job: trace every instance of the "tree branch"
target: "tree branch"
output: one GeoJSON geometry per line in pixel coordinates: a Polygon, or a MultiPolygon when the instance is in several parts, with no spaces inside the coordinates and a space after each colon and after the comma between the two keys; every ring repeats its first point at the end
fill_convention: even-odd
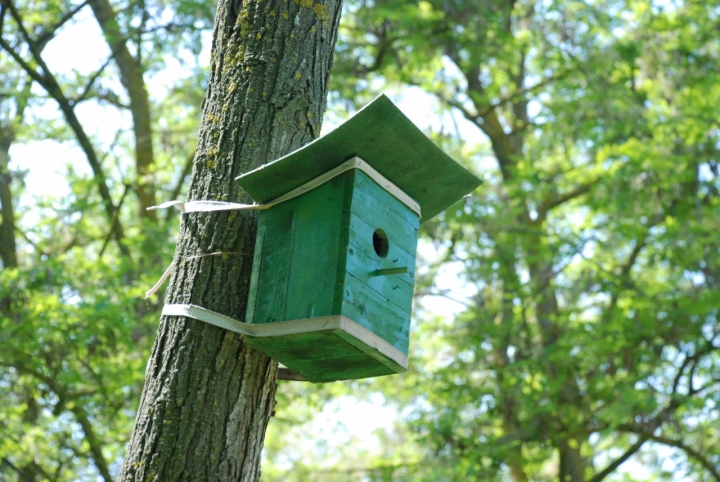
{"type": "Polygon", "coordinates": [[[125,188],[121,197],[116,207],[111,220],[111,224],[106,238],[98,255],[98,258],[102,258],[105,251],[109,242],[112,238],[116,226],[119,221],[119,212],[122,206],[126,196],[129,190],[130,186],[129,184],[125,184],[125,188]]]}
{"type": "Polygon", "coordinates": [[[612,462],[604,469],[593,476],[588,482],[599,482],[615,471],[617,468],[625,462],[641,448],[643,444],[650,438],[646,436],[641,436],[637,442],[627,449],[625,453],[612,462]]]}
{"type": "MultiPolygon", "coordinates": [[[[720,349],[720,347],[716,347],[712,342],[712,340],[708,341],[703,338],[703,339],[707,344],[701,349],[697,350],[693,355],[687,356],[679,368],[673,381],[672,392],[671,392],[673,396],[678,395],[678,387],[686,368],[692,363],[691,374],[689,375],[687,396],[693,396],[711,387],[720,381],[720,379],[711,379],[709,383],[695,390],[692,385],[692,377],[697,363],[703,356],[707,355],[716,350],[720,349]]],[[[676,403],[679,405],[679,402],[675,402],[676,397],[671,404],[676,403]]]]}
{"type": "MultiPolygon", "coordinates": [[[[151,113],[149,99],[143,77],[144,71],[141,61],[141,52],[140,45],[137,46],[137,57],[133,57],[128,47],[128,39],[123,33],[117,21],[117,14],[108,0],[89,0],[90,6],[106,41],[112,52],[117,66],[120,72],[120,79],[130,99],[130,110],[133,121],[133,131],[135,139],[135,154],[136,182],[134,187],[139,203],[139,209],[138,216],[153,221],[157,221],[157,213],[146,209],[156,204],[156,195],[154,182],[152,181],[155,162],[152,141],[151,113]]],[[[141,27],[141,30],[147,18],[143,16],[141,27]]],[[[143,6],[143,15],[147,12],[143,6]]]]}
{"type": "Polygon", "coordinates": [[[496,100],[495,102],[488,104],[486,108],[478,111],[478,115],[481,116],[485,115],[491,111],[498,108],[507,103],[515,101],[518,98],[544,87],[553,82],[561,79],[567,76],[570,72],[564,71],[557,74],[547,77],[533,85],[528,87],[521,87],[509,94],[496,100]]]}
{"type": "MultiPolygon", "coordinates": [[[[86,440],[90,446],[91,458],[102,476],[105,482],[113,482],[113,478],[110,476],[108,464],[102,453],[102,448],[91,422],[88,413],[80,403],[76,402],[69,409],[74,415],[78,422],[81,426],[85,435],[86,440]]],[[[55,377],[48,375],[21,364],[15,364],[14,368],[21,372],[33,377],[44,383],[62,400],[78,399],[81,395],[67,391],[57,380],[55,377]]]]}
{"type": "Polygon", "coordinates": [[[17,474],[20,479],[24,481],[31,482],[35,482],[35,478],[31,475],[26,474],[24,470],[20,468],[15,466],[8,458],[4,457],[0,461],[0,466],[6,465],[17,474]]]}
{"type": "Polygon", "coordinates": [[[86,85],[81,95],[71,101],[73,106],[81,102],[86,98],[95,82],[100,76],[111,62],[112,62],[113,58],[113,54],[111,54],[106,60],[100,68],[95,72],[86,85]]]}
{"type": "Polygon", "coordinates": [[[70,410],[75,416],[78,422],[81,426],[85,435],[85,438],[89,445],[93,461],[105,482],[115,482],[110,474],[108,465],[102,453],[102,447],[100,442],[90,421],[89,416],[82,405],[75,403],[70,410]]]}
{"type": "Polygon", "coordinates": [[[600,177],[587,183],[579,185],[574,189],[562,195],[561,195],[546,199],[538,209],[538,219],[544,219],[549,211],[569,201],[589,192],[600,180],[600,177]]]}
{"type": "MultiPolygon", "coordinates": [[[[185,183],[185,178],[191,173],[195,156],[195,148],[191,155],[187,157],[184,165],[180,175],[175,186],[172,190],[169,199],[174,200],[178,198],[180,194],[185,183]]],[[[168,210],[165,214],[165,222],[167,222],[173,214],[173,210],[168,210]]]]}
{"type": "Polygon", "coordinates": [[[192,153],[186,160],[181,173],[173,190],[171,191],[170,200],[174,200],[179,196],[181,192],[185,182],[185,178],[189,175],[192,169],[195,156],[195,149],[192,153]]]}
{"type": "Polygon", "coordinates": [[[706,457],[699,451],[689,446],[680,440],[678,440],[662,436],[654,435],[650,435],[649,438],[656,442],[666,445],[678,448],[684,452],[690,457],[697,461],[711,474],[716,481],[720,482],[720,466],[716,466],[706,457]]]}
{"type": "MultiPolygon", "coordinates": [[[[72,104],[64,94],[59,84],[41,57],[41,51],[28,33],[22,22],[22,18],[11,0],[0,0],[1,4],[6,7],[17,24],[23,38],[32,54],[33,58],[44,72],[42,75],[25,61],[4,39],[0,36],[0,48],[6,50],[31,78],[39,83],[58,104],[69,126],[74,133],[80,146],[84,153],[93,171],[94,177],[108,218],[112,219],[115,208],[107,183],[106,177],[91,141],[74,111],[72,104]]],[[[121,223],[115,223],[114,235],[121,253],[131,260],[131,255],[128,248],[122,244],[123,232],[121,223]]]]}
{"type": "Polygon", "coordinates": [[[58,22],[46,30],[44,28],[36,40],[39,50],[43,50],[47,43],[54,37],[57,30],[70,20],[83,8],[88,4],[88,0],[86,0],[62,16],[58,22]]]}
{"type": "Polygon", "coordinates": [[[31,66],[13,49],[11,45],[6,42],[1,36],[0,39],[0,47],[7,52],[34,81],[38,82],[41,86],[47,90],[47,82],[44,76],[39,73],[31,66]]]}

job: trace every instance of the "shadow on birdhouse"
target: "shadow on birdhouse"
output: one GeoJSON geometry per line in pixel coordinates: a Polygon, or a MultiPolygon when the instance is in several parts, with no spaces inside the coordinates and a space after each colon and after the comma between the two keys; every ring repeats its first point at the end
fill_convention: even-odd
{"type": "Polygon", "coordinates": [[[236,178],[243,189],[258,203],[278,203],[260,213],[246,323],[268,325],[263,337],[247,337],[247,344],[273,358],[312,382],[365,378],[406,371],[414,278],[415,257],[419,226],[477,187],[482,182],[439,149],[383,94],[329,134],[284,157],[236,178]]]}

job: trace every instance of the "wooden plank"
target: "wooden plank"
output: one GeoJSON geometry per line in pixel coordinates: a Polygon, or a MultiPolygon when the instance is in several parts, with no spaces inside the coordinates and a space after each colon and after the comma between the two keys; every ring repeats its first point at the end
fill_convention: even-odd
{"type": "Polygon", "coordinates": [[[296,212],[294,245],[288,282],[289,286],[284,319],[288,320],[333,315],[333,302],[336,284],[337,268],[340,250],[341,226],[344,195],[347,181],[342,175],[297,198],[298,206],[296,212]]]}
{"type": "Polygon", "coordinates": [[[342,293],[341,308],[342,314],[386,341],[404,354],[408,354],[410,317],[408,313],[347,272],[344,281],[344,288],[342,293]]]}
{"type": "Polygon", "coordinates": [[[412,306],[413,286],[406,281],[407,273],[385,276],[373,276],[373,272],[376,268],[373,267],[371,262],[367,260],[367,256],[362,250],[351,244],[348,250],[348,256],[346,262],[346,272],[350,274],[376,292],[381,296],[391,301],[407,313],[410,314],[412,310],[412,306]]]}
{"type": "Polygon", "coordinates": [[[267,228],[266,221],[268,212],[261,212],[258,217],[258,223],[252,269],[250,285],[248,296],[248,305],[246,311],[245,321],[248,323],[254,323],[257,301],[258,289],[260,282],[260,270],[262,262],[262,257],[265,235],[267,228]]]}
{"type": "Polygon", "coordinates": [[[401,267],[397,268],[393,268],[379,269],[372,272],[370,276],[385,276],[396,275],[407,274],[409,270],[407,267],[401,267]]]}
{"type": "Polygon", "coordinates": [[[306,333],[247,339],[248,345],[257,348],[262,347],[262,351],[269,356],[292,368],[288,363],[293,360],[313,360],[320,361],[344,356],[350,353],[362,353],[354,347],[349,348],[345,342],[339,343],[336,336],[331,336],[332,330],[306,333]]]}
{"type": "MultiPolygon", "coordinates": [[[[332,332],[373,358],[388,361],[386,365],[394,369],[407,369],[407,356],[392,346],[386,341],[349,318],[340,315],[273,323],[249,324],[192,304],[174,304],[163,307],[163,315],[174,316],[185,316],[206,322],[247,336],[247,343],[251,346],[265,346],[269,349],[276,347],[280,354],[296,352],[296,357],[324,359],[328,356],[346,356],[344,352],[327,355],[327,351],[316,334],[332,332]],[[283,346],[289,340],[301,340],[293,346],[283,346]],[[305,344],[306,348],[299,348],[307,338],[310,342],[305,344]],[[266,340],[257,342],[256,338],[266,340]]],[[[348,348],[347,353],[355,353],[355,348],[348,348]]]]}
{"type": "Polygon", "coordinates": [[[330,330],[318,332],[288,335],[269,338],[246,338],[246,344],[279,361],[292,370],[297,372],[309,381],[316,382],[363,378],[398,373],[406,369],[343,330],[330,330]]]}
{"type": "MultiPolygon", "coordinates": [[[[401,352],[392,346],[385,340],[345,316],[334,315],[332,316],[257,325],[251,325],[235,321],[235,325],[242,325],[239,332],[253,337],[264,338],[276,338],[280,340],[287,336],[332,331],[337,334],[343,332],[348,336],[343,339],[354,338],[358,343],[350,343],[367,353],[376,352],[393,362],[390,366],[406,369],[407,365],[407,355],[401,352]]],[[[314,356],[323,356],[320,352],[314,356]]],[[[317,349],[321,346],[317,345],[313,348],[317,349]]]]}
{"type": "Polygon", "coordinates": [[[334,178],[348,171],[356,169],[366,174],[384,189],[394,196],[413,211],[419,215],[421,214],[420,205],[413,199],[378,172],[366,162],[357,157],[353,157],[327,172],[308,182],[284,194],[268,203],[268,207],[281,203],[299,196],[316,188],[334,178]]]}
{"type": "MultiPolygon", "coordinates": [[[[417,228],[411,228],[405,223],[390,216],[378,215],[373,218],[361,212],[353,212],[344,215],[343,221],[347,226],[349,233],[349,241],[364,247],[367,252],[374,253],[372,238],[375,230],[380,229],[384,232],[392,248],[393,246],[402,250],[409,256],[414,259],[416,256],[416,251],[418,235],[417,228]]],[[[382,206],[376,210],[382,212],[382,206]]]]}
{"type": "Polygon", "coordinates": [[[412,311],[412,297],[414,281],[415,259],[419,221],[416,214],[380,187],[362,172],[355,172],[353,178],[354,189],[350,209],[343,214],[344,229],[347,233],[348,245],[345,257],[341,261],[337,269],[347,272],[408,313],[412,311]],[[381,229],[387,237],[389,247],[387,255],[383,258],[378,255],[373,246],[373,235],[377,229],[381,229]],[[407,273],[384,277],[373,276],[374,271],[391,268],[404,267],[409,268],[407,273]]]}
{"type": "Polygon", "coordinates": [[[387,375],[391,375],[396,373],[379,362],[366,356],[362,364],[358,364],[354,361],[336,360],[337,365],[342,367],[342,369],[334,372],[328,372],[321,370],[315,371],[305,370],[305,367],[300,365],[293,369],[299,373],[307,373],[306,379],[317,383],[343,380],[360,379],[387,375]]]}
{"type": "Polygon", "coordinates": [[[289,286],[289,278],[294,242],[297,230],[295,221],[297,206],[297,200],[292,200],[277,206],[263,213],[265,230],[263,235],[262,258],[259,264],[258,280],[252,318],[248,318],[247,322],[258,323],[269,323],[286,320],[285,315],[289,286]]]}
{"type": "Polygon", "coordinates": [[[366,374],[368,364],[373,368],[378,362],[338,337],[331,331],[298,335],[275,338],[261,338],[253,339],[251,346],[279,361],[292,370],[296,371],[309,381],[324,381],[346,379],[357,377],[373,376],[374,370],[366,374]]]}
{"type": "Polygon", "coordinates": [[[354,187],[351,211],[372,225],[379,220],[392,220],[393,224],[398,224],[398,218],[404,220],[409,226],[402,227],[409,231],[411,237],[414,230],[414,237],[417,237],[417,231],[420,223],[418,215],[408,207],[379,185],[362,171],[354,170],[354,187]]]}
{"type": "Polygon", "coordinates": [[[394,359],[387,356],[382,352],[367,345],[360,340],[349,333],[342,330],[336,330],[334,333],[351,345],[359,349],[372,358],[376,360],[383,365],[390,369],[392,373],[400,373],[407,370],[407,363],[401,365],[394,359]]]}

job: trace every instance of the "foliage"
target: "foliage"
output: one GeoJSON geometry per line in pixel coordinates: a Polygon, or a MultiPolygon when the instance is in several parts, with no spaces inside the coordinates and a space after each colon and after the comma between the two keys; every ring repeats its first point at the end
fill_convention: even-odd
{"type": "MultiPolygon", "coordinates": [[[[717,8],[701,3],[659,4],[648,2],[406,2],[402,1],[351,2],[338,49],[335,77],[339,98],[365,100],[372,90],[418,86],[448,110],[447,124],[458,126],[435,133],[436,140],[487,180],[474,196],[425,226],[425,234],[439,251],[438,264],[461,264],[463,282],[474,288],[464,310],[452,321],[440,316],[424,318],[413,335],[412,372],[399,379],[371,383],[403,409],[402,431],[413,430],[416,448],[432,462],[412,472],[412,480],[603,480],[634,454],[661,479],[686,473],[700,480],[720,479],[720,441],[717,437],[719,323],[718,152],[719,145],[717,8]],[[647,457],[667,446],[673,457],[647,457]]],[[[434,297],[452,295],[432,286],[433,267],[418,286],[421,307],[432,308],[434,297]]]]}
{"type": "MultiPolygon", "coordinates": [[[[410,371],[402,376],[318,387],[281,381],[277,413],[268,434],[265,480],[575,480],[720,480],[718,317],[720,246],[719,148],[720,144],[719,11],[709,2],[424,0],[350,0],[346,4],[334,68],[329,120],[340,119],[384,89],[434,111],[442,122],[427,125],[433,140],[486,181],[472,196],[424,226],[422,246],[435,255],[419,261],[410,371]],[[375,447],[313,419],[337,401],[378,399],[400,415],[395,426],[377,430],[375,447]],[[459,297],[463,307],[454,319],[437,312],[438,299],[459,297]],[[447,272],[460,272],[459,281],[446,290],[438,281],[447,272]],[[648,478],[623,470],[625,462],[649,470],[648,478]],[[466,297],[451,293],[462,284],[466,297]]],[[[15,262],[3,241],[0,303],[0,480],[110,480],[120,467],[158,315],[158,300],[140,301],[168,263],[176,216],[145,217],[139,193],[148,187],[159,201],[181,197],[193,156],[195,131],[206,73],[198,59],[215,5],[194,0],[113,3],[119,37],[140,71],[149,93],[154,154],[146,171],[138,169],[137,143],[129,109],[134,103],[110,48],[91,72],[42,66],[43,54],[61,34],[96,24],[88,4],[61,0],[38,2],[2,0],[0,55],[0,95],[0,170],[3,217],[0,232],[13,231],[15,262]],[[10,146],[47,138],[80,146],[64,175],[69,189],[56,196],[25,192],[24,171],[9,162],[10,146]],[[106,126],[111,135],[95,129],[99,119],[119,119],[106,126]]]]}
{"type": "MultiPolygon", "coordinates": [[[[19,88],[0,97],[1,171],[4,175],[2,232],[11,231],[12,250],[2,250],[3,269],[0,273],[0,471],[1,480],[113,480],[123,458],[143,381],[143,374],[158,319],[157,300],[143,301],[144,292],[156,282],[169,258],[177,225],[173,212],[158,221],[144,215],[139,193],[143,189],[167,198],[180,196],[191,164],[204,72],[196,58],[200,50],[200,33],[210,25],[209,3],[184,2],[177,6],[139,2],[113,4],[121,36],[112,38],[134,55],[132,64],[145,78],[170,77],[171,82],[155,83],[150,100],[154,123],[151,130],[155,151],[144,174],[136,169],[137,130],[127,120],[138,101],[123,84],[110,48],[93,69],[66,68],[43,52],[72,42],[74,36],[91,35],[95,21],[88,2],[1,2],[0,73],[4,85],[19,88]],[[8,162],[14,145],[41,140],[76,145],[68,166],[55,165],[68,185],[50,194],[25,191],[24,172],[8,162]],[[97,118],[120,120],[97,129],[97,118]]],[[[76,52],[89,58],[97,55],[96,43],[87,42],[88,53],[76,52]]],[[[101,35],[92,42],[106,42],[101,35]]]]}

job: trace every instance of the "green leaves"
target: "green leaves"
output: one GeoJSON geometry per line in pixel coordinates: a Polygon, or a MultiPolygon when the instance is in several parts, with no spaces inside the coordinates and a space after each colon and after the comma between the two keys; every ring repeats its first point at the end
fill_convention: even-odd
{"type": "Polygon", "coordinates": [[[2,271],[0,297],[8,305],[0,318],[0,366],[2,370],[2,398],[7,401],[0,408],[3,431],[6,435],[1,454],[20,468],[30,464],[55,473],[59,480],[68,480],[92,468],[122,456],[132,413],[127,408],[136,398],[143,376],[144,355],[155,323],[154,316],[142,316],[134,311],[138,291],[102,278],[115,279],[116,266],[84,260],[79,249],[59,258],[46,259],[41,269],[2,271]],[[98,460],[91,452],[101,448],[104,459],[98,460]]]}
{"type": "MultiPolygon", "coordinates": [[[[122,121],[127,97],[111,59],[87,59],[86,67],[96,60],[97,69],[79,71],[71,56],[56,72],[57,63],[48,62],[52,67],[38,66],[46,47],[62,29],[70,34],[89,29],[88,5],[63,2],[11,2],[18,16],[5,4],[0,74],[18,90],[0,99],[0,163],[5,174],[13,142],[31,143],[43,139],[83,146],[83,151],[68,150],[72,162],[64,167],[53,152],[47,152],[51,168],[64,178],[65,186],[53,186],[55,194],[31,192],[12,169],[31,169],[36,181],[43,177],[36,165],[18,156],[10,166],[9,194],[14,202],[14,213],[2,192],[3,215],[15,219],[18,267],[0,270],[0,400],[0,477],[39,480],[113,480],[124,454],[144,376],[144,371],[158,319],[158,301],[143,301],[144,292],[155,283],[168,263],[177,223],[172,213],[158,223],[138,219],[138,192],[156,183],[163,198],[180,196],[191,165],[198,110],[203,95],[202,68],[188,59],[195,71],[183,71],[171,60],[175,73],[160,86],[152,84],[155,155],[144,172],[134,172],[134,130],[122,121]],[[43,76],[43,85],[33,84],[7,49],[15,52],[43,76]],[[56,104],[63,101],[87,124],[72,127],[72,116],[57,117],[56,104]],[[83,164],[91,153],[98,159],[91,175],[83,164]],[[117,224],[124,226],[124,237],[114,234],[117,224]],[[104,198],[97,195],[102,184],[108,189],[104,198]],[[40,56],[30,56],[31,47],[41,50],[40,56]],[[20,32],[20,21],[28,33],[27,38],[20,32]]],[[[199,37],[213,4],[185,3],[178,12],[160,5],[146,6],[132,2],[128,5],[115,4],[118,22],[146,80],[162,70],[167,59],[199,48],[199,37]],[[184,32],[182,22],[191,22],[196,30],[184,32]]]]}
{"type": "MultiPolygon", "coordinates": [[[[453,290],[468,282],[474,286],[466,310],[452,320],[417,312],[421,320],[413,335],[411,363],[415,370],[394,383],[382,384],[384,394],[407,407],[399,426],[416,433],[417,450],[434,461],[436,479],[531,480],[603,480],[638,450],[655,452],[649,434],[664,434],[687,441],[687,445],[658,440],[687,457],[680,470],[714,475],[716,439],[706,407],[716,404],[717,379],[701,370],[718,370],[718,247],[718,120],[717,83],[718,44],[711,39],[717,12],[702,3],[662,6],[642,1],[592,4],[570,1],[544,3],[454,2],[384,2],[367,5],[359,1],[349,6],[333,75],[340,96],[354,96],[359,89],[418,86],[476,127],[485,159],[457,146],[478,140],[448,128],[442,145],[481,173],[487,182],[473,196],[425,226],[426,237],[446,250],[437,263],[461,263],[465,268],[453,290]],[[486,162],[488,151],[496,163],[486,162]]],[[[430,279],[441,270],[435,265],[418,284],[420,292],[435,292],[430,279]]],[[[652,471],[662,474],[663,455],[653,461],[637,458],[652,471]]],[[[433,306],[430,297],[419,306],[433,306]]],[[[418,480],[427,473],[417,468],[418,480]]]]}
{"type": "MultiPolygon", "coordinates": [[[[431,134],[436,142],[487,182],[475,193],[423,227],[426,244],[437,247],[438,258],[418,268],[418,301],[411,343],[411,370],[404,376],[318,387],[283,382],[267,448],[272,465],[262,472],[268,480],[565,480],[633,479],[619,463],[624,452],[660,479],[686,472],[716,478],[720,445],[717,422],[720,187],[718,158],[720,105],[716,8],[698,1],[667,5],[649,2],[403,1],[347,2],[332,79],[331,109],[341,117],[385,89],[411,97],[420,90],[436,100],[447,120],[431,134]],[[373,397],[400,413],[398,423],[376,432],[377,447],[357,447],[360,441],[312,446],[298,430],[335,397],[373,397]],[[459,297],[465,307],[452,317],[438,311],[430,294],[459,297]],[[437,288],[437,277],[449,269],[458,280],[445,291],[437,288]],[[671,456],[682,461],[668,474],[671,456]]],[[[112,141],[93,138],[108,173],[108,187],[125,230],[124,245],[133,256],[122,257],[109,234],[112,222],[97,195],[97,182],[75,167],[67,171],[69,196],[25,198],[17,213],[20,268],[0,271],[0,477],[16,472],[8,463],[39,479],[68,480],[96,478],[120,461],[157,316],[157,305],[138,300],[167,264],[175,214],[156,224],[137,222],[136,177],[126,159],[133,151],[132,135],[122,128],[112,141]]],[[[209,27],[214,6],[206,2],[154,3],[144,24],[141,3],[118,4],[118,22],[144,64],[146,80],[170,65],[189,69],[188,76],[151,89],[156,162],[151,173],[162,199],[179,196],[192,163],[196,121],[206,73],[197,61],[202,30],[209,27]]],[[[1,100],[3,128],[11,128],[21,141],[37,138],[72,138],[63,123],[37,114],[45,101],[29,89],[12,98],[30,104],[33,123],[16,118],[17,104],[1,100]]],[[[64,2],[20,3],[21,11],[33,34],[52,27],[73,5],[64,2]]],[[[99,77],[86,98],[110,107],[126,100],[110,68],[99,77]]],[[[58,77],[66,93],[83,93],[88,78],[73,72],[58,77]]],[[[0,72],[10,85],[25,85],[9,57],[3,54],[0,72]]],[[[6,12],[3,38],[20,38],[6,12]]],[[[23,185],[13,180],[18,200],[23,185]]]]}

